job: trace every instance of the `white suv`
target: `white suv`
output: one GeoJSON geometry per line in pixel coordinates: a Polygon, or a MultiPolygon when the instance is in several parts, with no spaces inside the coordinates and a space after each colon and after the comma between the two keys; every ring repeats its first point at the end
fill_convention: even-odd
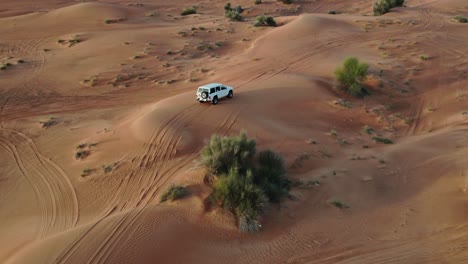
{"type": "Polygon", "coordinates": [[[218,100],[224,97],[232,98],[233,96],[233,88],[230,86],[226,86],[222,84],[218,83],[210,83],[212,84],[207,84],[199,87],[196,94],[197,99],[200,103],[203,102],[207,102],[211,101],[215,106],[218,102],[218,100]]]}

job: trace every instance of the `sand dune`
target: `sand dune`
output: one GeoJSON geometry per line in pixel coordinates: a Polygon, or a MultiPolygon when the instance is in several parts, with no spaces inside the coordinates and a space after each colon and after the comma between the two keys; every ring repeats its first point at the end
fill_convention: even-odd
{"type": "Polygon", "coordinates": [[[468,115],[468,57],[466,26],[451,19],[456,15],[467,15],[465,1],[407,0],[405,6],[379,17],[372,16],[372,1],[298,1],[288,6],[272,0],[258,5],[246,0],[231,2],[244,8],[245,22],[231,22],[223,16],[224,1],[191,2],[183,1],[91,1],[83,3],[66,0],[25,1],[0,2],[0,65],[8,65],[0,74],[0,262],[9,263],[466,263],[468,259],[467,193],[468,115]],[[210,193],[210,187],[204,183],[204,172],[199,163],[200,151],[213,134],[236,135],[242,131],[257,141],[257,150],[272,149],[285,157],[288,175],[293,181],[321,183],[292,187],[291,198],[270,206],[261,217],[262,230],[256,234],[239,233],[234,216],[219,209],[208,210],[204,200],[210,193]],[[371,65],[366,83],[370,96],[356,98],[335,89],[334,70],[348,56],[355,56],[371,65]],[[234,98],[221,100],[217,106],[195,101],[195,88],[211,81],[234,86],[234,98]],[[188,187],[190,195],[174,202],[159,203],[162,192],[174,182],[188,187]],[[280,26],[273,28],[252,27],[256,15],[263,14],[274,15],[280,26]],[[197,4],[198,15],[180,16],[180,11],[197,4]],[[375,142],[374,136],[391,139],[394,143],[388,145],[375,142]],[[332,205],[333,200],[343,202],[349,208],[339,209],[332,205]],[[87,154],[81,159],[75,156],[80,150],[87,154]],[[325,14],[331,10],[339,11],[337,15],[325,14]]]}

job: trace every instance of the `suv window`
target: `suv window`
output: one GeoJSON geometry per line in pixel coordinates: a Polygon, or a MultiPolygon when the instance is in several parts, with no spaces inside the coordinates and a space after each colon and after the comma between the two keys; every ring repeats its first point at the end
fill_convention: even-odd
{"type": "Polygon", "coordinates": [[[226,90],[226,87],[222,86],[221,89],[222,90],[226,90]]]}
{"type": "Polygon", "coordinates": [[[210,91],[211,95],[213,93],[215,93],[215,88],[211,88],[210,91]]]}
{"type": "Polygon", "coordinates": [[[220,86],[216,87],[216,91],[220,91],[220,87],[218,87],[220,86]]]}

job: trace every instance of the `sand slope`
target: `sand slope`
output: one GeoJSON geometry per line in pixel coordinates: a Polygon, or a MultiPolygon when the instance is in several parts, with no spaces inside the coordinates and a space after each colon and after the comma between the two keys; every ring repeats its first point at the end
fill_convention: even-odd
{"type": "Polygon", "coordinates": [[[439,1],[407,0],[406,5],[380,17],[370,16],[372,1],[298,1],[290,6],[271,0],[255,6],[251,1],[235,1],[246,8],[246,22],[230,22],[223,15],[224,2],[150,1],[95,1],[83,3],[72,1],[47,0],[43,1],[3,1],[0,5],[0,64],[10,64],[0,75],[0,262],[7,263],[466,263],[468,259],[467,193],[468,183],[468,88],[467,26],[451,20],[454,15],[468,15],[462,0],[439,1]],[[259,150],[270,148],[284,155],[290,179],[304,183],[290,191],[293,198],[270,206],[262,217],[263,230],[255,234],[238,233],[233,216],[220,210],[207,210],[203,200],[211,193],[198,160],[199,153],[212,134],[235,135],[243,131],[255,139],[259,150]],[[355,98],[334,89],[333,70],[347,56],[355,56],[370,64],[370,75],[366,82],[371,95],[364,98],[355,98]],[[199,85],[217,81],[235,87],[235,98],[222,100],[215,106],[196,102],[194,92],[199,85]],[[161,204],[158,197],[172,183],[186,185],[191,195],[179,201],[161,204]],[[257,14],[273,14],[281,26],[274,28],[256,28],[251,26],[257,14]],[[181,10],[196,4],[200,14],[180,16],[181,10]],[[395,144],[387,145],[374,142],[374,136],[390,138],[395,144]],[[338,210],[331,201],[341,201],[350,208],[338,210]],[[77,151],[88,151],[84,159],[75,159],[77,151]],[[330,10],[340,11],[338,15],[325,14],[330,10]]]}

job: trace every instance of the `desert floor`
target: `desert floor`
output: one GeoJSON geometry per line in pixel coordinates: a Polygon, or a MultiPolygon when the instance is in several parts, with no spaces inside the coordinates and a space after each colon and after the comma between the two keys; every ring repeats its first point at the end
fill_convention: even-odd
{"type": "Polygon", "coordinates": [[[255,6],[252,0],[231,1],[233,5],[243,5],[245,22],[231,22],[224,17],[224,1],[142,0],[138,3],[121,0],[86,1],[66,0],[1,0],[0,5],[0,64],[8,65],[0,74],[0,263],[468,263],[468,25],[452,20],[455,15],[468,16],[468,3],[464,0],[406,0],[406,6],[374,18],[371,0],[298,0],[290,6],[271,0],[255,6]],[[262,217],[262,231],[251,234],[239,232],[233,216],[220,210],[206,210],[204,202],[211,188],[203,183],[204,171],[199,162],[199,153],[212,134],[237,135],[243,130],[257,142],[257,149],[273,149],[285,158],[289,177],[300,184],[291,189],[291,198],[269,207],[262,217]],[[370,63],[370,76],[365,82],[372,95],[357,99],[334,89],[334,69],[349,55],[370,63]],[[220,81],[235,88],[234,98],[223,100],[216,106],[195,101],[195,89],[201,84],[220,81]],[[170,184],[186,185],[191,193],[181,201],[159,203],[160,195],[170,184]],[[252,26],[256,16],[263,13],[273,15],[279,23],[277,28],[252,26]],[[197,4],[199,15],[180,16],[182,10],[197,4]],[[90,154],[82,159],[74,158],[79,144],[90,154]],[[372,138],[376,135],[394,140],[394,144],[376,143],[372,138]],[[340,209],[331,204],[339,200],[349,208],[340,209]],[[339,11],[337,15],[326,14],[330,10],[339,11]]]}

